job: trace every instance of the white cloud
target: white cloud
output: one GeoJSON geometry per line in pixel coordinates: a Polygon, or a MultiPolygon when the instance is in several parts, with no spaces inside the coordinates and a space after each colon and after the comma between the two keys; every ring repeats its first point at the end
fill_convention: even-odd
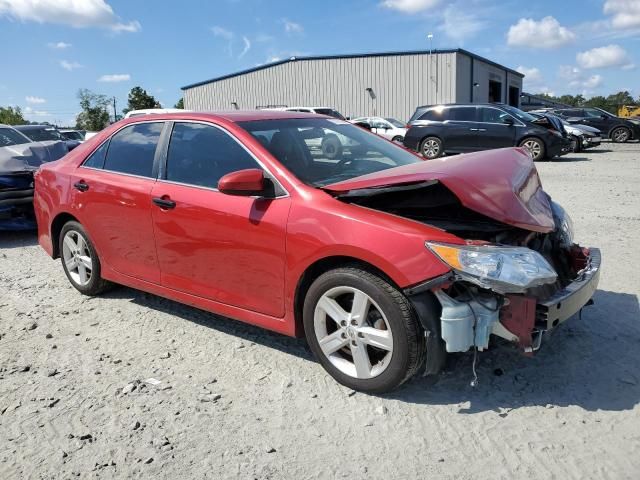
{"type": "Polygon", "coordinates": [[[244,47],[238,58],[242,58],[250,49],[251,47],[251,43],[249,39],[245,36],[242,37],[244,43],[244,47]]]}
{"type": "Polygon", "coordinates": [[[304,30],[303,26],[300,24],[289,20],[285,18],[281,20],[284,24],[284,26],[285,32],[290,33],[302,33],[304,30]]]}
{"type": "Polygon", "coordinates": [[[578,53],[576,56],[577,63],[583,68],[588,69],[612,67],[629,65],[631,62],[628,54],[621,46],[614,44],[602,47],[594,48],[590,50],[578,53]]]}
{"type": "Polygon", "coordinates": [[[36,110],[29,106],[28,106],[23,109],[24,114],[30,116],[34,116],[39,117],[48,116],[52,115],[50,113],[46,111],[36,110]]]}
{"type": "Polygon", "coordinates": [[[518,66],[515,70],[525,75],[525,81],[535,82],[539,82],[542,80],[542,76],[540,70],[534,67],[530,68],[523,66],[518,66]]]}
{"type": "Polygon", "coordinates": [[[603,10],[606,15],[612,15],[611,21],[611,25],[613,28],[623,30],[636,28],[640,28],[640,1],[636,0],[608,0],[604,2],[603,10]]]}
{"type": "Polygon", "coordinates": [[[440,0],[384,0],[381,4],[383,7],[400,11],[404,13],[415,13],[433,8],[440,3],[440,0]]]}
{"type": "Polygon", "coordinates": [[[98,80],[98,82],[102,82],[113,83],[118,82],[129,81],[130,79],[130,75],[128,74],[109,74],[107,75],[102,75],[98,80]]]}
{"type": "Polygon", "coordinates": [[[126,23],[116,23],[110,27],[112,31],[117,32],[115,33],[126,32],[133,33],[137,32],[141,30],[141,26],[140,22],[134,20],[126,23]]]}
{"type": "Polygon", "coordinates": [[[40,97],[32,96],[26,96],[25,99],[27,103],[32,104],[41,104],[46,103],[46,99],[40,97]]]}
{"type": "Polygon", "coordinates": [[[458,6],[450,5],[444,10],[442,23],[437,30],[443,31],[446,36],[460,43],[466,39],[474,36],[486,26],[485,22],[474,15],[466,12],[458,6]]]}
{"type": "Polygon", "coordinates": [[[260,43],[269,42],[275,39],[274,38],[274,37],[270,35],[266,34],[259,34],[255,37],[255,41],[260,43]]]}
{"type": "Polygon", "coordinates": [[[588,89],[592,89],[602,85],[603,81],[602,76],[597,74],[589,77],[582,82],[583,87],[588,89]]]}
{"type": "Polygon", "coordinates": [[[507,41],[508,45],[513,46],[548,49],[555,48],[565,45],[574,41],[576,36],[572,31],[561,25],[553,16],[548,16],[539,21],[536,21],[532,19],[522,18],[514,25],[510,26],[507,36],[507,41]]]}
{"type": "Polygon", "coordinates": [[[574,88],[593,89],[603,85],[603,79],[601,75],[597,75],[585,76],[583,72],[577,67],[564,65],[559,68],[559,77],[570,87],[574,88]]]}
{"type": "Polygon", "coordinates": [[[216,37],[220,37],[225,39],[227,40],[231,40],[234,36],[233,32],[230,31],[222,27],[218,26],[214,26],[210,29],[216,37]]]}
{"type": "Polygon", "coordinates": [[[48,47],[54,49],[61,49],[59,50],[70,48],[72,45],[70,43],[66,43],[61,41],[62,42],[51,42],[47,44],[48,47]]]}
{"type": "Polygon", "coordinates": [[[0,0],[0,16],[5,16],[23,21],[33,21],[39,23],[50,23],[68,25],[78,28],[97,27],[107,28],[116,32],[125,31],[137,31],[141,28],[139,22],[135,21],[124,24],[120,22],[119,18],[114,12],[111,6],[103,0],[0,0]]]}
{"type": "Polygon", "coordinates": [[[59,63],[61,67],[69,71],[71,71],[82,67],[82,65],[75,61],[71,61],[63,60],[59,62],[59,63]]]}

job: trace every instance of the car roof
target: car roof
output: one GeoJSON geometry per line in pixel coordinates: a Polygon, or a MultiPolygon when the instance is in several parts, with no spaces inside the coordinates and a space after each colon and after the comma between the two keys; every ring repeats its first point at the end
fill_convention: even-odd
{"type": "MultiPolygon", "coordinates": [[[[279,110],[234,110],[232,111],[218,111],[192,112],[170,113],[153,115],[153,120],[177,120],[181,119],[194,120],[217,120],[222,119],[231,122],[238,122],[260,120],[285,119],[310,118],[315,119],[319,117],[326,118],[332,118],[312,113],[283,111],[279,110]]],[[[150,121],[149,116],[136,116],[126,119],[129,123],[150,121]]]]}
{"type": "Polygon", "coordinates": [[[478,106],[499,107],[497,108],[503,107],[507,107],[508,105],[501,103],[444,103],[440,104],[435,104],[418,106],[417,109],[423,109],[441,107],[473,107],[478,106]]]}
{"type": "Polygon", "coordinates": [[[27,130],[46,129],[56,129],[56,127],[52,125],[17,125],[13,128],[15,128],[19,130],[27,130]]]}

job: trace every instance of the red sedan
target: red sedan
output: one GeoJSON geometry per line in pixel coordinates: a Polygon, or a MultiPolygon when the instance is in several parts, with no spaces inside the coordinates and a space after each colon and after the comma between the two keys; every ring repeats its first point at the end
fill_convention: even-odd
{"type": "Polygon", "coordinates": [[[390,142],[346,122],[312,114],[268,111],[235,113],[183,113],[137,117],[114,124],[60,160],[43,166],[37,173],[34,198],[41,245],[52,258],[59,258],[70,283],[84,295],[97,295],[111,283],[123,284],[288,335],[304,335],[320,363],[338,382],[361,391],[382,392],[396,388],[423,367],[428,374],[438,373],[448,352],[487,349],[490,336],[505,339],[529,354],[538,348],[544,333],[578,312],[597,289],[601,254],[573,244],[571,219],[543,190],[530,156],[522,149],[504,149],[427,161],[390,142]]]}

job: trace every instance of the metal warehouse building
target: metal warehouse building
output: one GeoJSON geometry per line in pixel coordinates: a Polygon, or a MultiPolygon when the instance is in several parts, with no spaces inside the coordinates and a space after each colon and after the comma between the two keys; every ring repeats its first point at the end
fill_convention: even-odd
{"type": "Polygon", "coordinates": [[[350,117],[376,115],[408,120],[417,106],[442,103],[489,102],[501,102],[519,106],[523,74],[464,50],[450,50],[416,51],[329,56],[295,57],[193,84],[183,87],[185,108],[195,110],[222,110],[293,106],[320,106],[331,107],[350,117]]]}

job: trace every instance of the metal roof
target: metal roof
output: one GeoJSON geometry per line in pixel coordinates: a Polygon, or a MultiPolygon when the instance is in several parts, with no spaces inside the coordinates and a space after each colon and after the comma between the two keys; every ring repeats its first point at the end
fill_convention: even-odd
{"type": "Polygon", "coordinates": [[[339,59],[376,57],[397,56],[435,54],[446,54],[457,53],[462,54],[496,67],[507,71],[512,74],[524,77],[522,73],[504,66],[480,56],[466,50],[458,48],[459,49],[427,50],[403,51],[372,53],[314,56],[294,56],[287,59],[269,63],[252,68],[198,82],[181,87],[181,90],[186,90],[195,87],[222,80],[239,76],[280,65],[291,62],[300,61],[326,60],[339,59]]]}

